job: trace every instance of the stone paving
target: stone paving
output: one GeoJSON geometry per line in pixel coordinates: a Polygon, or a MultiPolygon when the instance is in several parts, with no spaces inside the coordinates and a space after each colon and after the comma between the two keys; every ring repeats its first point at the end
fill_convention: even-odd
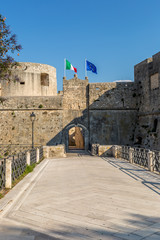
{"type": "Polygon", "coordinates": [[[62,240],[88,240],[92,239],[97,240],[118,240],[122,239],[133,240],[149,239],[156,240],[160,240],[160,176],[149,172],[143,169],[131,164],[126,161],[112,158],[104,158],[81,155],[75,156],[70,155],[66,158],[52,159],[46,159],[40,164],[36,168],[33,173],[29,174],[2,199],[0,201],[0,240],[62,240]]]}

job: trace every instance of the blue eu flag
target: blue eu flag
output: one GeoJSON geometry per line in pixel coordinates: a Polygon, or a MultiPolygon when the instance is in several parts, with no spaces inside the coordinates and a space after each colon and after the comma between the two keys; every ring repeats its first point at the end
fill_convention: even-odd
{"type": "Polygon", "coordinates": [[[86,70],[88,71],[92,71],[92,72],[97,74],[97,71],[96,66],[92,63],[86,60],[86,70]]]}

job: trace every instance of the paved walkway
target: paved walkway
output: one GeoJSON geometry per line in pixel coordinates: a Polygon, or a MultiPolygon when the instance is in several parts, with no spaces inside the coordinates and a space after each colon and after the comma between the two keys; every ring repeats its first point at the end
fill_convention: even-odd
{"type": "Polygon", "coordinates": [[[77,156],[58,159],[47,159],[37,166],[33,173],[27,176],[6,195],[6,197],[0,200],[0,240],[51,240],[55,239],[68,240],[107,240],[134,239],[138,240],[143,239],[160,240],[160,177],[128,163],[124,161],[111,158],[101,158],[81,155],[77,156]]]}

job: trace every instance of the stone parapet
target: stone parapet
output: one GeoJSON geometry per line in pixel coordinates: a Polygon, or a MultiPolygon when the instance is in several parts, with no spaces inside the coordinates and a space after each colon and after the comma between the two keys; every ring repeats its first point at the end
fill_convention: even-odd
{"type": "Polygon", "coordinates": [[[112,156],[112,147],[114,146],[110,145],[101,145],[99,146],[98,147],[98,156],[104,157],[108,157],[107,156],[109,157],[112,156]]]}
{"type": "Polygon", "coordinates": [[[49,158],[60,157],[66,157],[65,146],[66,145],[59,145],[55,146],[45,146],[43,147],[44,155],[45,158],[49,158]]]}

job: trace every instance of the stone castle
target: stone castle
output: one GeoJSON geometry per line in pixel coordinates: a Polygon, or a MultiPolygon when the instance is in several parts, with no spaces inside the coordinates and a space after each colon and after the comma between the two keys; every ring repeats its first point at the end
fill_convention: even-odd
{"type": "Polygon", "coordinates": [[[0,127],[1,131],[0,138],[0,144],[31,144],[31,138],[32,132],[30,115],[33,111],[36,115],[34,136],[36,144],[52,146],[52,145],[65,144],[66,151],[76,148],[88,150],[92,144],[109,145],[126,145],[142,147],[159,150],[160,146],[160,52],[140,63],[135,66],[135,77],[134,82],[89,83],[87,77],[83,81],[75,74],[73,79],[67,80],[64,76],[63,81],[63,90],[57,94],[56,68],[44,64],[24,63],[20,63],[20,66],[12,71],[13,81],[8,81],[1,80],[0,87],[0,127]]]}

